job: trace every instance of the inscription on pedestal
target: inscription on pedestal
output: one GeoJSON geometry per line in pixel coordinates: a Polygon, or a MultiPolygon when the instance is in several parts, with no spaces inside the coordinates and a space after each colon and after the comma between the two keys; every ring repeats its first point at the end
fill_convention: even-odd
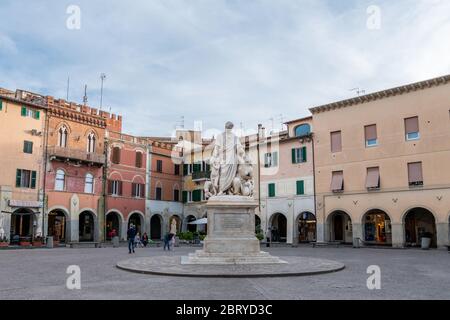
{"type": "Polygon", "coordinates": [[[242,232],[248,228],[249,218],[248,220],[248,215],[236,214],[215,214],[215,219],[214,230],[220,232],[233,232],[238,231],[242,232]]]}

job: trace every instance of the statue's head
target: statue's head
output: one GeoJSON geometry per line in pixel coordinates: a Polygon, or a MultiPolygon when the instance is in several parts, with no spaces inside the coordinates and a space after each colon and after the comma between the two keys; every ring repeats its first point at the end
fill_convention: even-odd
{"type": "Polygon", "coordinates": [[[231,121],[227,121],[229,122],[226,122],[225,126],[225,130],[226,129],[230,130],[233,129],[234,125],[231,121]]]}

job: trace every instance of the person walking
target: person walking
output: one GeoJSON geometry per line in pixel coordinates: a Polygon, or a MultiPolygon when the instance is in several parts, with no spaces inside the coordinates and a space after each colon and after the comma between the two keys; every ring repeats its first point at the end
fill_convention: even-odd
{"type": "Polygon", "coordinates": [[[164,238],[164,249],[165,251],[167,246],[168,251],[170,251],[170,247],[172,238],[173,238],[173,234],[171,233],[167,233],[164,238]]]}
{"type": "Polygon", "coordinates": [[[135,253],[135,244],[136,230],[134,226],[134,225],[131,224],[127,232],[129,254],[134,253],[135,253]]]}

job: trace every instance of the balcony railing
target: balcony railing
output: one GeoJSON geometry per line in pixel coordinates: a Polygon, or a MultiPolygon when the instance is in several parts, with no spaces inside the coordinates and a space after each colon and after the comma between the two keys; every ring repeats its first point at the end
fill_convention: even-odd
{"type": "Polygon", "coordinates": [[[52,147],[48,147],[48,157],[55,157],[59,159],[67,160],[78,161],[89,163],[100,164],[104,164],[105,160],[105,156],[103,154],[89,153],[85,151],[81,150],[59,147],[56,146],[52,147]]]}
{"type": "Polygon", "coordinates": [[[197,171],[192,173],[192,180],[195,181],[199,181],[206,180],[210,179],[210,176],[211,172],[209,171],[197,171]]]}

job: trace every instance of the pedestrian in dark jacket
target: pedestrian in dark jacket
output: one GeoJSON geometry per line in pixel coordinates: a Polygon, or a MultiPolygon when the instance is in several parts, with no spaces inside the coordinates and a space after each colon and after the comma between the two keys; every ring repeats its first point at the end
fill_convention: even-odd
{"type": "Polygon", "coordinates": [[[164,250],[166,250],[166,246],[170,252],[170,244],[172,239],[174,235],[175,234],[169,233],[167,233],[164,238],[164,250]]]}
{"type": "Polygon", "coordinates": [[[129,254],[133,253],[131,252],[135,253],[135,239],[137,231],[136,230],[134,226],[135,225],[130,225],[129,230],[128,228],[127,234],[128,244],[129,254]]]}

